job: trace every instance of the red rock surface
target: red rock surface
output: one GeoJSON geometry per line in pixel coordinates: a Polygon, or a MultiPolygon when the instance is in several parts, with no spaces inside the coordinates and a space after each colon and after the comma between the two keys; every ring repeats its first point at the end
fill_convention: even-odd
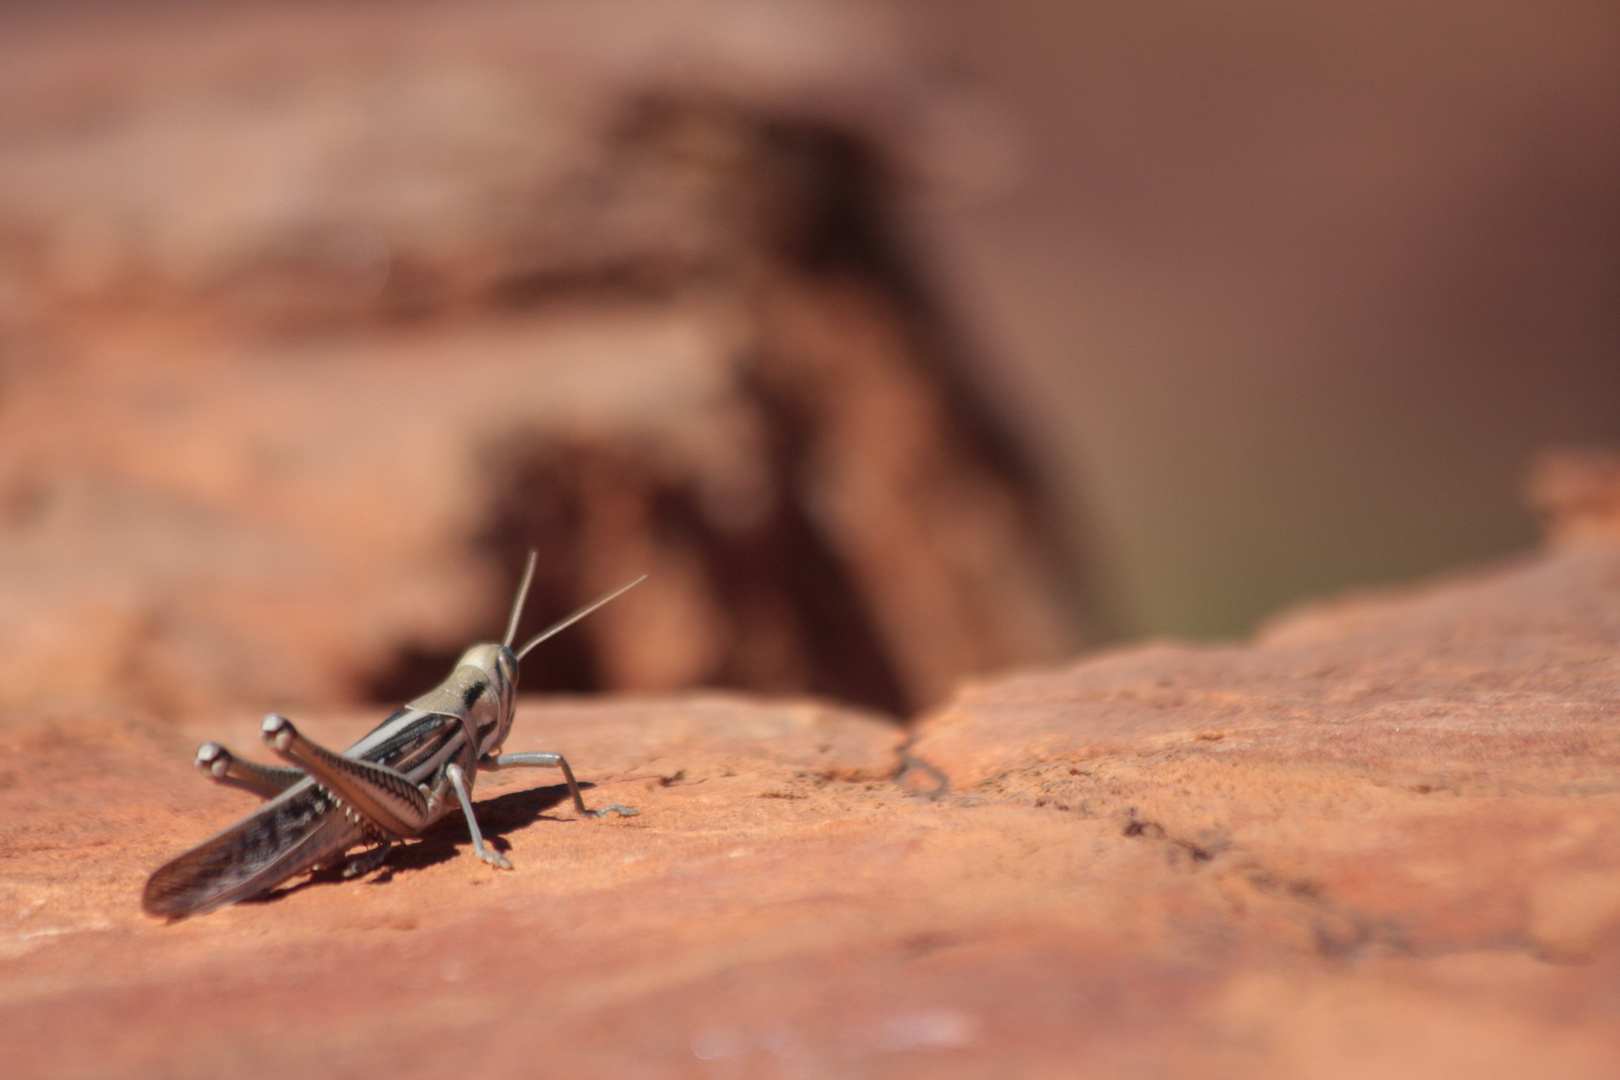
{"type": "MultiPolygon", "coordinates": [[[[482,819],[516,865],[502,874],[471,858],[463,832],[448,825],[400,851],[374,880],[300,882],[272,899],[165,926],[138,913],[139,887],[152,866],[243,812],[244,797],[199,781],[187,763],[194,738],[207,734],[251,751],[252,717],[189,732],[83,713],[12,715],[0,730],[7,773],[0,795],[0,1032],[11,1076],[900,1076],[1607,1077],[1620,1073],[1620,653],[1620,548],[1579,545],[1403,594],[1354,599],[1282,619],[1247,647],[1142,647],[975,687],[921,723],[909,748],[886,721],[810,705],[717,698],[524,703],[512,747],[562,749],[595,786],[588,798],[639,804],[636,819],[575,822],[558,789],[507,776],[480,788],[482,819]]],[[[307,722],[316,735],[341,743],[370,721],[347,714],[307,722]]]]}
{"type": "MultiPolygon", "coordinates": [[[[739,409],[739,386],[765,383],[816,421],[803,449],[818,524],[859,575],[907,700],[934,701],[957,674],[1067,652],[1012,489],[963,458],[944,395],[919,382],[901,307],[786,257],[748,198],[798,190],[736,165],[819,161],[749,156],[785,123],[897,151],[927,116],[874,30],[833,56],[813,20],[775,29],[663,7],[500,3],[479,7],[347,5],[317,34],[300,8],[178,6],[147,29],[50,21],[0,43],[0,325],[8,343],[0,420],[0,1064],[5,1076],[253,1077],[762,1076],[1608,1077],[1620,1074],[1620,551],[1611,546],[1614,468],[1598,457],[1544,474],[1537,492],[1565,545],[1512,567],[1288,616],[1244,647],[1141,647],[975,686],[907,732],[884,718],[799,701],[678,696],[525,702],[510,747],[566,752],[598,802],[638,804],[634,819],[576,822],[551,777],[501,776],[479,788],[483,825],[516,867],[500,873],[475,860],[454,821],[402,849],[372,878],[295,881],[273,898],[166,925],[139,913],[140,885],[155,866],[251,809],[251,799],[199,780],[189,759],[203,737],[254,752],[256,710],[288,706],[310,735],[343,746],[382,715],[339,704],[411,644],[456,647],[505,607],[497,569],[471,549],[496,503],[490,441],[540,430],[633,432],[647,455],[699,479],[723,519],[748,505],[745,461],[772,417],[739,409]]],[[[722,638],[780,660],[782,641],[705,614],[679,556],[596,543],[570,586],[597,592],[650,567],[649,585],[580,629],[621,686],[669,688],[706,678],[722,638]]]]}

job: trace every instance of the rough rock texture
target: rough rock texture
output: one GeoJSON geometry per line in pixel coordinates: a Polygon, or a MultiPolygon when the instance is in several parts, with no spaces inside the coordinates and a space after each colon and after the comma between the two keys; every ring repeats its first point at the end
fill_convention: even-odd
{"type": "MultiPolygon", "coordinates": [[[[190,773],[188,739],[205,734],[251,749],[251,719],[182,732],[83,713],[10,717],[0,731],[7,771],[0,793],[0,1032],[11,1076],[285,1076],[748,1076],[1609,1077],[1620,1067],[1620,547],[1576,545],[1398,595],[1349,600],[1282,619],[1247,647],[1142,647],[972,688],[907,736],[880,720],[810,705],[713,698],[524,704],[511,746],[564,750],[600,800],[638,803],[639,818],[574,822],[558,787],[527,788],[514,777],[482,788],[481,817],[517,867],[499,874],[470,857],[462,832],[449,825],[400,850],[374,880],[300,882],[273,898],[167,926],[139,915],[136,896],[149,868],[241,812],[244,796],[208,786],[190,773]]],[[[366,719],[342,714],[306,727],[336,743],[363,731],[366,719]]]]}

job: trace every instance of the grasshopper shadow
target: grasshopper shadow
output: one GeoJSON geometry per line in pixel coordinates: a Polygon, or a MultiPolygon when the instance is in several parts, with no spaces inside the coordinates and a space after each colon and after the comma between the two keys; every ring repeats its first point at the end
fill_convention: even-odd
{"type": "MultiPolygon", "coordinates": [[[[473,804],[486,845],[503,853],[512,847],[505,834],[530,826],[546,816],[546,811],[570,801],[566,784],[506,792],[473,804]]],[[[389,883],[397,874],[414,872],[460,857],[472,857],[470,834],[458,808],[433,826],[418,841],[396,844],[383,864],[377,871],[358,879],[377,885],[389,883]]],[[[312,872],[305,880],[246,902],[253,903],[271,903],[306,889],[345,883],[341,865],[312,872]]],[[[595,785],[581,782],[581,791],[589,790],[595,785]]],[[[568,819],[559,817],[547,819],[560,823],[568,819]]]]}

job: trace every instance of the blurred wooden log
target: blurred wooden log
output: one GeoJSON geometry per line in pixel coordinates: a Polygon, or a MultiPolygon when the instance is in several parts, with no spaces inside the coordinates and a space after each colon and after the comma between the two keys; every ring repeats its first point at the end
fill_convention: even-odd
{"type": "Polygon", "coordinates": [[[530,664],[524,685],[542,689],[736,687],[826,694],[902,713],[939,700],[965,675],[1064,655],[1084,640],[1085,603],[1033,471],[981,393],[897,226],[921,158],[904,133],[926,114],[927,95],[860,8],[768,7],[764,31],[743,45],[693,14],[738,14],[730,5],[525,6],[486,2],[456,8],[262,7],[108,14],[91,29],[67,16],[14,15],[0,70],[0,312],[14,346],[0,403],[0,575],[10,594],[0,614],[0,701],[133,700],[171,711],[408,695],[438,676],[463,644],[495,632],[524,548],[540,546],[545,570],[529,617],[538,623],[644,570],[650,583],[530,664]]]}

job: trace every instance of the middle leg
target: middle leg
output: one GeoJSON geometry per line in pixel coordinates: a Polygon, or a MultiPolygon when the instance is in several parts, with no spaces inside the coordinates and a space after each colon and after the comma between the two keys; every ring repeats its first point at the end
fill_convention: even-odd
{"type": "Polygon", "coordinates": [[[393,843],[385,838],[373,849],[346,861],[341,875],[346,879],[364,875],[382,865],[391,849],[393,843]]]}
{"type": "Polygon", "coordinates": [[[563,755],[547,752],[521,752],[491,757],[486,756],[479,761],[478,768],[483,771],[496,771],[517,767],[537,767],[560,768],[577,812],[581,817],[598,818],[614,811],[621,816],[633,816],[640,812],[634,808],[615,804],[598,811],[589,809],[585,806],[580,789],[569,765],[563,755]]]}

